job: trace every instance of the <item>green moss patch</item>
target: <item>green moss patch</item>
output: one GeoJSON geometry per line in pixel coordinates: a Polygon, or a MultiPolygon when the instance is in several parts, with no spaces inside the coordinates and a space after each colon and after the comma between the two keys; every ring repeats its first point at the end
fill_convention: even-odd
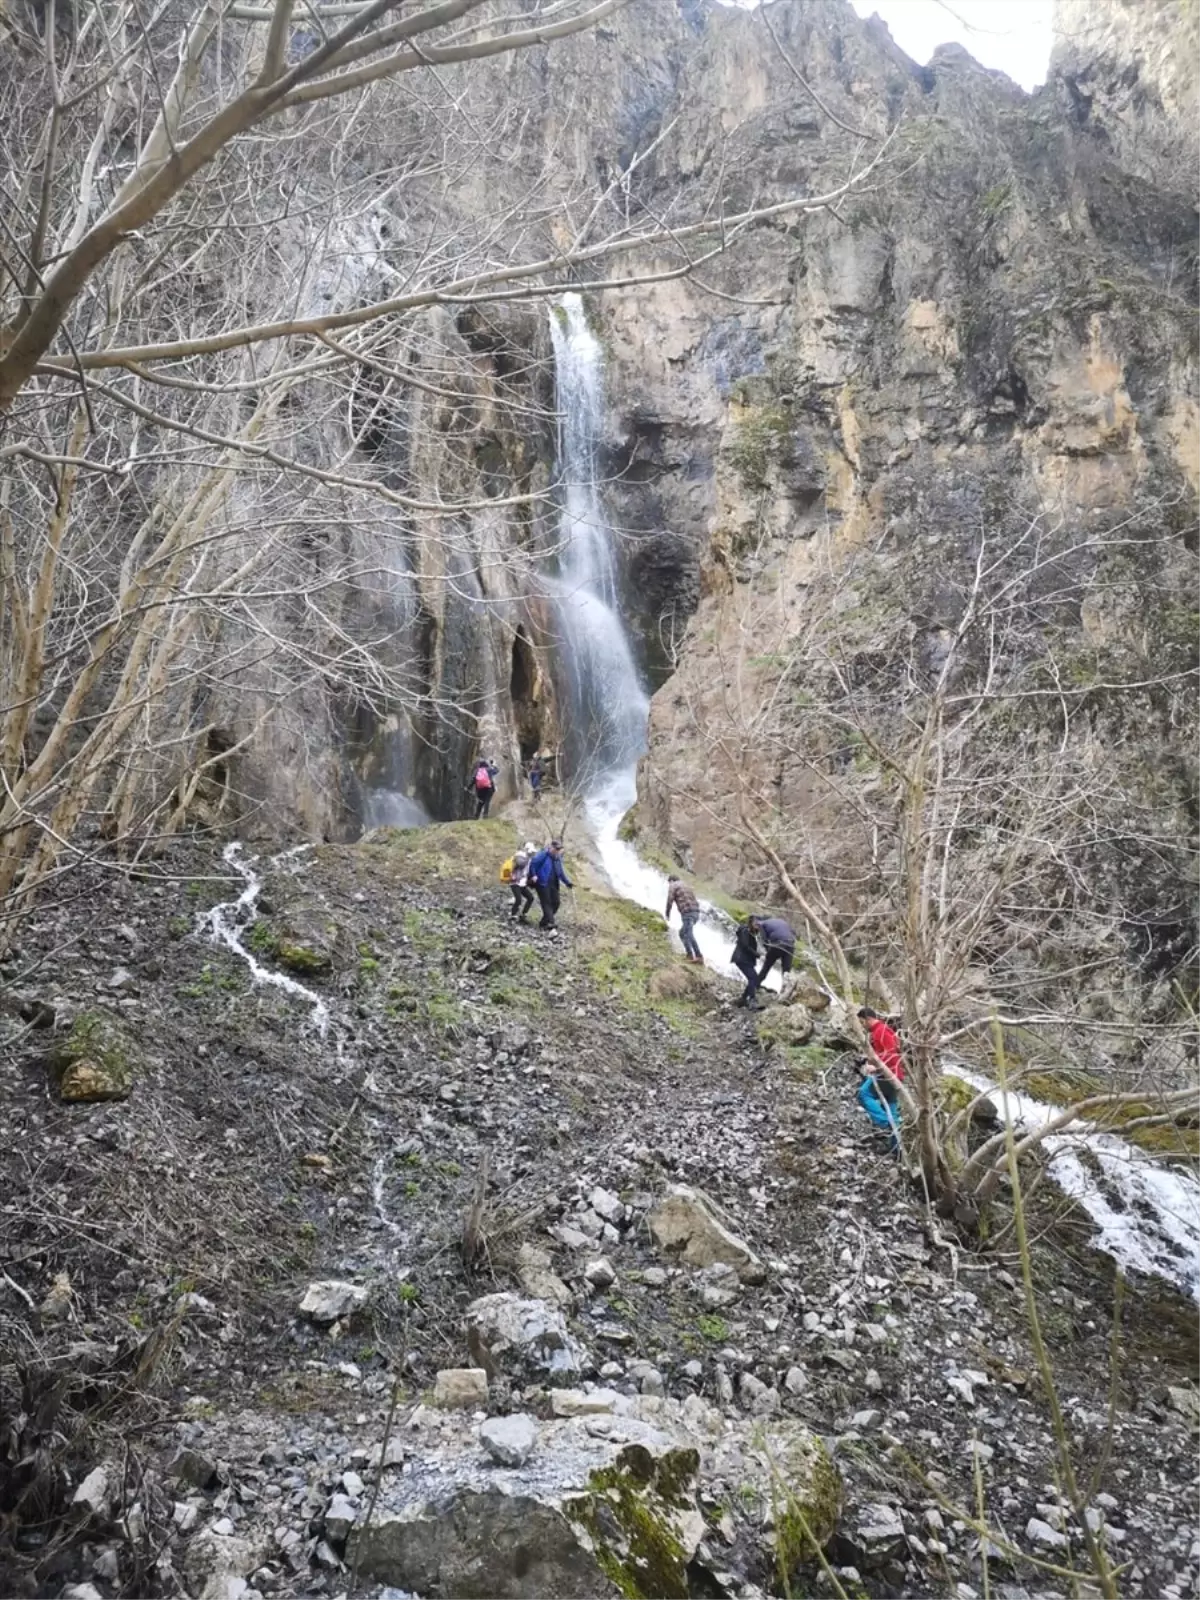
{"type": "Polygon", "coordinates": [[[519,847],[517,830],[511,823],[488,820],[436,824],[414,829],[380,828],[370,833],[356,848],[383,871],[413,883],[448,877],[498,885],[501,864],[519,847]]]}
{"type": "Polygon", "coordinates": [[[621,1595],[637,1600],[685,1600],[689,1593],[687,1567],[696,1541],[686,1542],[685,1522],[697,1516],[694,1497],[699,1464],[698,1452],[689,1448],[674,1448],[658,1457],[640,1443],[627,1446],[613,1465],[590,1474],[587,1494],[564,1505],[564,1515],[587,1535],[599,1566],[621,1595]]]}
{"type": "Polygon", "coordinates": [[[79,1015],[65,1037],[55,1046],[51,1056],[51,1067],[57,1076],[60,1096],[64,1101],[85,1102],[126,1098],[132,1088],[137,1062],[129,1036],[117,1019],[100,1010],[90,1010],[79,1015]]]}

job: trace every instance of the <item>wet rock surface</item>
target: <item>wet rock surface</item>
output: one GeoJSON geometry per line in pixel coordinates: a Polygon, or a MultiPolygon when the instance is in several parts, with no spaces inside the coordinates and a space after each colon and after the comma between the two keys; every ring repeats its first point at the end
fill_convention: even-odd
{"type": "MultiPolygon", "coordinates": [[[[757,1038],[754,1020],[710,1000],[686,1010],[610,977],[613,947],[633,961],[643,932],[610,903],[581,891],[565,938],[553,943],[507,925],[493,867],[512,847],[496,824],[307,853],[267,871],[263,898],[282,908],[296,885],[339,927],[339,966],[322,981],[331,1021],[323,1038],[303,997],[249,986],[242,961],[191,931],[197,909],[238,892],[209,854],[177,854],[173,868],[204,891],[180,900],[176,889],[125,886],[119,912],[164,967],[123,1002],[128,1027],[155,1046],[126,1101],[69,1108],[47,1097],[42,1045],[9,1040],[16,1084],[5,1108],[4,1270],[46,1318],[0,1280],[0,1307],[48,1340],[64,1438],[61,1504],[86,1487],[87,1532],[55,1556],[41,1593],[89,1583],[101,1594],[343,1594],[361,1544],[364,1593],[427,1582],[423,1593],[562,1593],[781,1592],[780,1551],[792,1593],[830,1593],[802,1529],[821,1539],[848,1592],[909,1597],[982,1593],[974,1473],[981,1473],[994,1592],[1062,1593],[1022,1557],[1083,1566],[1083,1528],[1063,1498],[1012,1254],[1004,1244],[983,1252],[931,1220],[854,1105],[849,1067],[802,1073],[757,1038]],[[615,1481],[588,1482],[654,1434],[653,1459],[696,1458],[667,1556],[679,1590],[632,1578],[646,1526],[615,1481]],[[702,1264],[656,1238],[652,1218],[683,1189],[740,1244],[734,1259],[702,1264]],[[138,1373],[136,1471],[88,1408],[96,1395],[128,1398],[138,1373]],[[472,1407],[434,1407],[439,1372],[472,1370],[472,1407]],[[299,1307],[319,1284],[367,1292],[341,1298],[319,1324],[299,1307]],[[12,1154],[36,1141],[57,1177],[35,1188],[12,1154]],[[597,1567],[593,1526],[563,1508],[580,1498],[606,1531],[608,1568],[597,1567]],[[532,1550],[510,1514],[519,1502],[548,1531],[532,1550]],[[429,1563],[452,1559],[455,1535],[456,1587],[432,1587],[429,1563]],[[567,1343],[522,1342],[531,1327],[567,1343]]],[[[1130,1595],[1194,1594],[1199,1567],[1187,1505],[1194,1468],[1193,1310],[1153,1284],[1130,1285],[1113,1389],[1111,1270],[1045,1189],[1032,1196],[1039,1302],[1071,1446],[1098,1488],[1089,1505],[1130,1595]]],[[[117,940],[99,932],[45,986],[56,1012],[113,969],[117,940]]],[[[52,914],[27,937],[25,962],[63,937],[52,914]]],[[[644,983],[664,958],[648,946],[644,983]]]]}

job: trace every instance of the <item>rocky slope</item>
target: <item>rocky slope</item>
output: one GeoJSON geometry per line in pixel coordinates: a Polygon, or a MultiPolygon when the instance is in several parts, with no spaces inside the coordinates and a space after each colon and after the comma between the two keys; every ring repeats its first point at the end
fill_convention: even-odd
{"type": "MultiPolygon", "coordinates": [[[[557,941],[509,925],[495,867],[516,835],[498,823],[441,827],[279,856],[178,847],[157,883],[96,877],[30,928],[8,985],[0,1299],[0,1589],[26,1594],[239,1596],[346,1592],[356,1560],[362,1581],[440,1594],[725,1594],[837,1592],[883,1595],[981,1594],[981,1528],[992,1594],[1065,1594],[1083,1537],[1066,1509],[1003,1205],[986,1249],[939,1231],[856,1109],[835,1022],[793,1005],[745,1018],[719,980],[674,963],[658,921],[593,887],[576,890],[557,941]],[[820,1566],[803,1530],[829,1542],[820,1566]]],[[[1075,1463],[1128,1595],[1193,1595],[1200,1577],[1186,1495],[1194,1473],[1194,1310],[1154,1282],[1132,1283],[1115,1311],[1110,1263],[1089,1246],[1089,1227],[1044,1186],[1034,1193],[1034,1282],[1075,1463]]]]}

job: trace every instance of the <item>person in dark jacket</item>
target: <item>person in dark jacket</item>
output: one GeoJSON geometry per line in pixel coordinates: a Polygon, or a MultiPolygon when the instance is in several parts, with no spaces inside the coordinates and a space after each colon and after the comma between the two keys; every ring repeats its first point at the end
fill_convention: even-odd
{"type": "Polygon", "coordinates": [[[538,852],[529,863],[527,881],[534,888],[541,906],[542,916],[538,926],[545,931],[553,933],[556,929],[556,918],[560,904],[560,884],[573,889],[573,885],[565,871],[562,859],[562,846],[560,841],[552,840],[548,848],[538,852]]]}
{"type": "Polygon", "coordinates": [[[678,909],[681,917],[680,938],[687,958],[691,963],[703,965],[704,961],[694,934],[694,929],[700,914],[700,905],[695,893],[676,876],[672,875],[668,880],[668,894],[665,913],[665,918],[669,926],[672,908],[678,909]]]}
{"type": "Polygon", "coordinates": [[[781,918],[768,916],[750,919],[751,925],[763,941],[765,948],[763,964],[757,974],[754,989],[755,994],[762,985],[772,967],[778,964],[782,975],[786,976],[791,971],[795,948],[795,935],[789,924],[781,918]]]}
{"type": "Polygon", "coordinates": [[[531,802],[535,807],[539,804],[544,775],[544,770],[540,755],[535,754],[530,763],[527,774],[531,792],[531,802]]]}
{"type": "Polygon", "coordinates": [[[495,780],[499,770],[498,765],[489,759],[480,757],[473,770],[471,780],[466,787],[468,793],[473,792],[475,797],[475,820],[487,817],[495,791],[495,780]]]}
{"type": "Polygon", "coordinates": [[[738,924],[731,962],[746,978],[746,988],[735,1004],[740,1007],[751,1006],[756,988],[757,966],[759,951],[758,938],[753,926],[754,919],[748,919],[738,924]]]}

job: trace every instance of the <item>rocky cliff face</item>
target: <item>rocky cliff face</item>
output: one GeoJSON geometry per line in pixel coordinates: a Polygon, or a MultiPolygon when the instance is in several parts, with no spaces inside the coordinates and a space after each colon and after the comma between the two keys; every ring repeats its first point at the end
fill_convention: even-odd
{"type": "MultiPolygon", "coordinates": [[[[420,144],[440,111],[396,93],[363,137],[356,181],[379,188],[366,251],[381,282],[412,264],[432,215],[478,238],[480,217],[509,215],[505,247],[531,256],[573,239],[830,192],[893,137],[870,180],[822,211],[767,220],[684,276],[676,258],[614,257],[608,271],[626,287],[584,297],[607,356],[608,419],[602,454],[607,510],[620,535],[626,617],[655,696],[637,825],[687,867],[764,895],[777,885],[736,827],[737,789],[781,793],[787,774],[754,732],[758,708],[779,696],[780,667],[820,587],[860,551],[880,560],[872,581],[911,638],[935,640],[955,623],[953,593],[972,563],[975,537],[1039,525],[1057,558],[1083,547],[1046,650],[1078,680],[1184,682],[1194,630],[1187,588],[1196,488],[1195,216],[1184,139],[1190,90],[1170,46],[1193,13],[1111,5],[1079,17],[1063,3],[1053,78],[1032,98],[950,46],[921,69],[841,0],[775,7],[764,13],[645,0],[590,35],[448,76],[465,128],[494,130],[485,154],[475,141],[452,194],[414,175],[392,195],[396,141],[420,144]]],[[[363,576],[344,592],[347,627],[386,643],[408,679],[404,706],[381,694],[321,707],[340,751],[340,781],[314,784],[308,826],[350,829],[365,785],[402,787],[441,817],[460,810],[463,768],[482,742],[502,758],[508,786],[520,754],[559,741],[558,655],[545,584],[555,545],[553,383],[544,303],[519,311],[438,309],[402,327],[378,354],[413,380],[361,393],[355,464],[419,502],[389,523],[338,513],[363,576]]],[[[1180,844],[1196,803],[1184,750],[1191,721],[1174,689],[1089,707],[1089,739],[1122,752],[1130,792],[1160,817],[1153,872],[1135,850],[1123,871],[1154,884],[1139,912],[1172,948],[1185,938],[1180,844]]],[[[840,817],[808,796],[815,840],[847,842],[840,817]]],[[[269,749],[248,783],[278,794],[281,765],[269,749]]]]}
{"type": "MultiPolygon", "coordinates": [[[[1064,671],[1120,684],[1163,677],[1178,685],[1193,668],[1194,614],[1187,594],[1194,539],[1197,442],[1194,211],[1179,163],[1144,173],[1127,153],[1128,127],[1097,102],[1088,112],[1064,69],[1032,98],[951,47],[915,70],[881,30],[833,7],[773,10],[774,38],[740,12],[709,16],[680,85],[681,153],[660,162],[658,195],[701,182],[718,161],[761,201],[833,185],[853,142],[838,122],[871,134],[902,112],[901,127],[880,179],[817,218],[756,230],[752,243],[686,281],[651,286],[603,307],[611,331],[615,434],[633,467],[620,492],[653,509],[672,541],[635,546],[634,564],[679,550],[668,633],[678,668],[655,696],[638,822],[689,869],[766,894],[776,882],[738,824],[739,791],[787,824],[789,786],[801,789],[816,877],[831,870],[854,827],[844,811],[788,774],[786,737],[759,737],[822,585],[870,556],[880,642],[897,622],[917,641],[946,635],[981,537],[1018,540],[1020,528],[1043,527],[1045,547],[1070,566],[1048,648],[1064,671]],[[698,586],[700,603],[681,639],[681,618],[698,586]],[[801,77],[839,122],[822,113],[798,83],[801,77]]],[[[1193,723],[1188,700],[1174,695],[1115,695],[1091,709],[1087,736],[1124,764],[1124,804],[1156,815],[1156,862],[1136,868],[1145,938],[1181,953],[1189,944],[1187,837],[1196,799],[1183,744],[1193,723]]],[[[1159,141],[1170,135],[1167,88],[1140,101],[1159,141]]],[[[1077,40],[1074,71],[1107,71],[1077,40]]],[[[902,691],[883,685],[872,704],[898,711],[902,691]]],[[[1102,851],[1096,872],[1129,872],[1102,851]]],[[[1104,48],[1120,35],[1115,12],[1104,48]]]]}

